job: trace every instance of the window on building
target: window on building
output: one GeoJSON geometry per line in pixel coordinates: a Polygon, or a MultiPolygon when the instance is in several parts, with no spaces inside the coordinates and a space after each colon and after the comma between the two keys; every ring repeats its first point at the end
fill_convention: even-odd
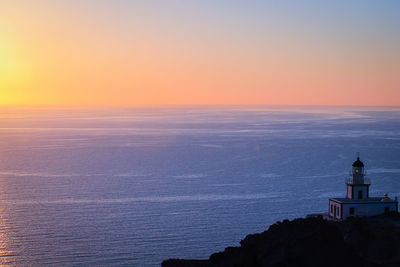
{"type": "Polygon", "coordinates": [[[355,210],[354,206],[352,209],[351,207],[349,211],[350,215],[354,215],[355,211],[355,210]]]}
{"type": "Polygon", "coordinates": [[[336,207],[336,212],[338,219],[340,217],[339,212],[339,207],[336,207]]]}
{"type": "Polygon", "coordinates": [[[363,194],[362,190],[359,190],[358,193],[358,199],[363,199],[363,194]]]}
{"type": "Polygon", "coordinates": [[[333,213],[333,205],[331,203],[331,213],[333,213]]]}
{"type": "Polygon", "coordinates": [[[390,212],[390,207],[386,206],[385,208],[384,206],[384,212],[386,213],[390,212]]]}

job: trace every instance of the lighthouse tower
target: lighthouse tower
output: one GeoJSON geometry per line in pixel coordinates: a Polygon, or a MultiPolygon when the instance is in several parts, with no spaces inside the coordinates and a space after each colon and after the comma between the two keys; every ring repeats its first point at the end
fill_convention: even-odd
{"type": "Polygon", "coordinates": [[[346,180],[347,188],[347,198],[355,200],[367,200],[369,197],[369,190],[370,182],[366,179],[365,178],[366,174],[364,168],[364,164],[363,164],[358,155],[357,159],[352,165],[351,177],[350,178],[346,180]]]}
{"type": "Polygon", "coordinates": [[[329,210],[328,215],[331,220],[342,220],[352,216],[372,216],[393,211],[398,211],[398,201],[396,196],[393,200],[386,194],[381,197],[370,197],[369,194],[370,180],[365,178],[366,174],[364,168],[364,164],[360,159],[358,154],[356,161],[353,162],[350,177],[346,179],[347,193],[346,198],[333,198],[329,199],[329,210]]]}

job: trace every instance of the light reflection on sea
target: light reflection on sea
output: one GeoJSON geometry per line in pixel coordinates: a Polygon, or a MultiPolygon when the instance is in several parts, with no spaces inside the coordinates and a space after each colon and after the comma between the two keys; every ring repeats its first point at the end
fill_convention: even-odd
{"type": "Polygon", "coordinates": [[[398,175],[400,168],[400,108],[336,107],[237,107],[178,107],[103,109],[36,109],[0,108],[0,264],[39,266],[46,265],[116,265],[157,266],[162,260],[170,257],[203,258],[228,246],[236,245],[246,234],[263,231],[275,221],[327,210],[327,198],[345,195],[344,181],[356,152],[360,152],[372,181],[371,192],[376,195],[399,195],[400,185],[398,175]]]}

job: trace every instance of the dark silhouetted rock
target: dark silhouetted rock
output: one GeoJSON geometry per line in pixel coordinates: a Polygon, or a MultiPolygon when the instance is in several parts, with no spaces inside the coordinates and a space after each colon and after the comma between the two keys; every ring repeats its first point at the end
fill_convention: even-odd
{"type": "Polygon", "coordinates": [[[350,266],[400,266],[400,213],[391,213],[375,217],[351,218],[342,222],[329,221],[317,218],[296,219],[292,221],[285,220],[272,225],[263,233],[249,235],[240,242],[241,247],[228,247],[222,252],[212,254],[208,260],[189,260],[171,259],[163,262],[162,267],[199,266],[219,266],[223,267],[238,266],[350,266]]]}

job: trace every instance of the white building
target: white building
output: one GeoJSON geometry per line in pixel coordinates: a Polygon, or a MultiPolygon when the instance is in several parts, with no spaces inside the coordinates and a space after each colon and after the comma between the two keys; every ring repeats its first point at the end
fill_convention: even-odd
{"type": "Polygon", "coordinates": [[[346,179],[347,191],[347,196],[344,198],[335,198],[329,199],[329,218],[336,220],[343,220],[351,216],[372,216],[392,211],[398,211],[398,202],[397,197],[393,200],[386,194],[382,197],[370,197],[369,194],[370,181],[365,178],[364,164],[358,156],[357,159],[352,165],[351,178],[346,179]]]}

